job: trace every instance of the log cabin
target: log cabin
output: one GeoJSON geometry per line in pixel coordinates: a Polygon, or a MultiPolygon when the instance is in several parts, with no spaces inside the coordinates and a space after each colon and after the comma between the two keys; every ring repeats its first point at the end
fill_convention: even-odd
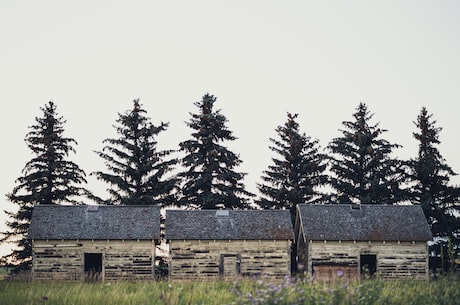
{"type": "Polygon", "coordinates": [[[275,210],[167,210],[166,215],[166,238],[169,244],[170,253],[169,270],[169,276],[171,280],[178,280],[197,279],[204,280],[229,279],[239,276],[251,276],[264,275],[275,278],[290,276],[290,260],[291,244],[294,237],[292,222],[289,211],[275,210]]]}
{"type": "Polygon", "coordinates": [[[32,275],[33,280],[73,281],[94,280],[112,281],[119,280],[153,280],[155,276],[154,270],[155,246],[160,237],[160,208],[153,206],[94,206],[89,205],[75,206],[49,205],[39,205],[34,208],[29,229],[28,236],[32,243],[33,258],[32,275]]]}
{"type": "Polygon", "coordinates": [[[320,205],[299,204],[297,208],[295,231],[297,249],[298,269],[314,279],[320,281],[335,281],[340,278],[350,280],[359,278],[363,276],[378,276],[385,279],[404,278],[428,278],[428,247],[427,242],[433,238],[424,214],[420,206],[396,205],[350,205],[346,204],[320,205]]]}

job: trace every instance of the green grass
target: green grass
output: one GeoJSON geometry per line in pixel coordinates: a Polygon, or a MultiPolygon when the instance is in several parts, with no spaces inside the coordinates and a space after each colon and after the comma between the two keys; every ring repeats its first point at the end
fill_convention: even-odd
{"type": "Polygon", "coordinates": [[[62,305],[71,304],[85,304],[89,305],[94,304],[167,304],[223,304],[230,303],[232,299],[232,294],[229,290],[231,283],[207,283],[203,282],[195,283],[176,283],[160,282],[154,283],[144,282],[134,283],[124,282],[102,283],[54,283],[20,282],[5,282],[0,282],[0,304],[50,304],[62,305]]]}
{"type": "Polygon", "coordinates": [[[340,283],[333,285],[316,284],[307,282],[295,283],[289,281],[274,283],[258,280],[251,281],[245,280],[234,283],[228,282],[144,282],[134,283],[124,282],[102,283],[62,283],[12,282],[4,281],[0,282],[0,303],[9,305],[44,304],[74,305],[85,304],[190,304],[299,304],[362,305],[377,304],[381,305],[390,304],[406,305],[443,304],[460,304],[460,279],[447,278],[433,281],[419,281],[411,280],[388,281],[374,280],[355,282],[350,284],[340,283]]]}

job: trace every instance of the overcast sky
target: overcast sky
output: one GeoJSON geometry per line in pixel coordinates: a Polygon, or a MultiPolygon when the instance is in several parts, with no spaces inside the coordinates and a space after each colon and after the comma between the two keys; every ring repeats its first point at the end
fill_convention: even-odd
{"type": "MultiPolygon", "coordinates": [[[[93,151],[102,149],[102,139],[115,136],[113,125],[118,113],[132,108],[132,99],[139,98],[154,123],[169,122],[171,127],[158,138],[161,148],[176,149],[179,142],[189,138],[191,130],[184,124],[197,109],[192,104],[208,92],[217,97],[216,107],[227,117],[229,128],[238,139],[228,145],[244,162],[237,170],[248,173],[244,183],[249,191],[256,192],[256,182],[270,163],[269,138],[276,137],[275,128],[285,122],[287,112],[299,113],[300,129],[325,147],[331,139],[340,135],[341,121],[350,120],[359,102],[365,102],[374,116],[373,122],[388,130],[382,137],[405,146],[394,153],[400,158],[411,158],[417,154],[417,142],[411,137],[415,129],[413,122],[424,105],[442,127],[440,152],[455,171],[460,172],[460,147],[458,143],[460,100],[460,1],[349,1],[237,1],[60,1],[1,1],[0,6],[0,99],[3,111],[0,128],[2,141],[0,175],[1,210],[14,211],[14,206],[6,201],[5,194],[11,192],[25,164],[33,157],[23,141],[28,129],[42,113],[40,109],[51,99],[57,105],[59,114],[66,118],[65,135],[78,140],[77,153],[69,158],[88,173],[106,168],[93,151]]],[[[99,194],[107,187],[90,177],[88,188],[99,194]]],[[[0,230],[4,232],[6,216],[0,213],[0,230]]],[[[460,184],[457,176],[451,183],[460,184]]]]}

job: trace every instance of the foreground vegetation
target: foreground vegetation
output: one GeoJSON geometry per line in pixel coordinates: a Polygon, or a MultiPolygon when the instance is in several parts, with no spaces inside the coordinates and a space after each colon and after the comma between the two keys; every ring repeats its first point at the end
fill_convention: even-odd
{"type": "Polygon", "coordinates": [[[113,283],[46,283],[14,282],[4,281],[0,282],[0,304],[57,304],[61,305],[70,304],[177,304],[327,304],[335,305],[370,304],[415,304],[420,305],[427,304],[460,304],[460,279],[445,278],[439,280],[427,281],[403,280],[393,281],[369,280],[347,284],[339,283],[333,285],[315,284],[308,282],[299,282],[295,283],[289,280],[276,283],[271,283],[261,279],[230,282],[190,282],[176,283],[172,282],[140,283],[117,282],[113,283]]]}

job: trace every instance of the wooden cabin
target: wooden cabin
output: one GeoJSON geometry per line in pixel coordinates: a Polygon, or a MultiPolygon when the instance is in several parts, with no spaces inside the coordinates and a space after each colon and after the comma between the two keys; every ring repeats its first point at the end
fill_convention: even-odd
{"type": "Polygon", "coordinates": [[[386,279],[401,278],[428,278],[428,250],[427,241],[432,239],[432,235],[430,229],[420,206],[396,205],[347,205],[343,204],[325,205],[313,205],[301,204],[297,206],[296,239],[299,271],[303,271],[318,281],[333,281],[339,278],[346,279],[356,279],[362,276],[378,276],[386,279]]]}
{"type": "Polygon", "coordinates": [[[33,259],[32,276],[34,280],[64,280],[68,281],[99,280],[113,281],[118,280],[154,280],[155,245],[160,237],[160,211],[158,207],[152,206],[92,206],[88,205],[78,206],[46,205],[39,205],[34,208],[29,229],[28,238],[32,241],[33,259]]]}
{"type": "Polygon", "coordinates": [[[237,276],[247,276],[266,275],[272,277],[282,277],[290,275],[290,261],[291,243],[294,237],[291,219],[289,211],[272,210],[166,210],[166,238],[169,243],[170,252],[169,275],[171,280],[195,279],[206,280],[211,280],[219,278],[233,278],[237,276]]]}

